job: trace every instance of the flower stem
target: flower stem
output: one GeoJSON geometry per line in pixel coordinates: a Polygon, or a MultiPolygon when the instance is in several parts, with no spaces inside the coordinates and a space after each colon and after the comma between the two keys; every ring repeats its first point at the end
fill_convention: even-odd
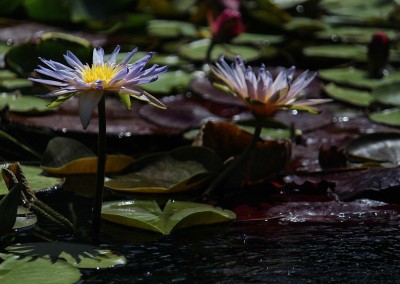
{"type": "Polygon", "coordinates": [[[210,43],[207,49],[206,56],[206,63],[210,65],[211,63],[211,53],[216,43],[215,42],[212,38],[210,42],[210,43]]]}
{"type": "Polygon", "coordinates": [[[204,197],[206,197],[210,196],[212,192],[216,190],[216,188],[222,184],[228,177],[240,164],[244,163],[249,156],[251,152],[255,147],[257,142],[259,139],[261,133],[262,127],[262,123],[259,118],[258,120],[256,117],[256,124],[252,139],[251,141],[240,155],[237,156],[213,182],[210,186],[204,193],[204,197]]]}
{"type": "Polygon", "coordinates": [[[93,242],[97,243],[99,241],[99,237],[101,229],[101,212],[103,199],[104,185],[105,172],[106,156],[106,125],[105,102],[105,96],[103,95],[98,105],[98,157],[97,168],[96,183],[96,187],[93,204],[92,219],[92,224],[93,242]]]}

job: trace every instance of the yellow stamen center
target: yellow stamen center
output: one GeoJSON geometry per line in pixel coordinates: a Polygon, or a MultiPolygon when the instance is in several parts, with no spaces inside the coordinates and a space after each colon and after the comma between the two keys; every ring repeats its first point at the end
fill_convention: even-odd
{"type": "Polygon", "coordinates": [[[87,83],[92,83],[98,80],[101,80],[105,82],[103,82],[103,86],[106,87],[114,76],[120,71],[120,67],[115,65],[109,64],[98,64],[100,65],[85,66],[83,71],[81,73],[83,80],[87,83]]]}

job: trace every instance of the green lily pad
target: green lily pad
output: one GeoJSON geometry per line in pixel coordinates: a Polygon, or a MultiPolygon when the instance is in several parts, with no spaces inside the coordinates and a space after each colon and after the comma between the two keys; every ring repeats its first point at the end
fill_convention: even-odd
{"type": "MultiPolygon", "coordinates": [[[[220,56],[225,55],[229,59],[233,59],[236,55],[240,54],[244,59],[245,57],[248,61],[252,61],[260,58],[261,54],[261,50],[254,47],[248,46],[237,45],[229,44],[223,45],[216,45],[213,49],[211,53],[211,60],[217,60],[220,56]]],[[[181,56],[190,60],[197,61],[204,61],[206,57],[207,50],[210,43],[210,39],[203,39],[184,44],[179,48],[178,53],[181,56]]]]}
{"type": "Polygon", "coordinates": [[[219,157],[213,152],[207,148],[203,147],[197,147],[185,146],[166,153],[165,152],[152,154],[137,160],[131,167],[131,173],[106,179],[105,185],[109,188],[120,191],[131,192],[158,193],[167,193],[178,192],[196,189],[203,185],[218,172],[222,169],[223,165],[219,157]]]}
{"type": "Polygon", "coordinates": [[[379,112],[375,112],[370,114],[369,117],[370,120],[376,123],[379,123],[391,126],[400,127],[400,108],[390,108],[392,109],[387,109],[379,112]]]}
{"type": "Polygon", "coordinates": [[[287,31],[303,33],[313,33],[325,30],[328,26],[327,24],[322,21],[317,19],[313,19],[305,17],[294,17],[296,18],[292,18],[289,22],[284,25],[284,27],[287,31]]]}
{"type": "Polygon", "coordinates": [[[359,90],[357,89],[340,87],[332,83],[329,84],[323,87],[324,90],[328,95],[336,100],[347,103],[357,106],[364,107],[368,107],[370,104],[374,99],[370,92],[369,91],[359,90]]]}
{"type": "Polygon", "coordinates": [[[187,37],[192,37],[196,36],[197,32],[196,28],[193,24],[186,22],[167,20],[153,20],[148,22],[147,31],[150,36],[156,36],[162,38],[174,38],[186,36],[187,37]]]}
{"type": "Polygon", "coordinates": [[[396,7],[395,4],[389,1],[373,0],[366,1],[364,0],[350,0],[346,1],[334,0],[322,0],[319,5],[330,14],[336,15],[353,21],[357,20],[360,22],[371,21],[369,22],[383,21],[387,19],[390,14],[394,11],[396,7]]]}
{"type": "Polygon", "coordinates": [[[324,80],[329,81],[341,85],[345,85],[358,88],[371,89],[375,88],[379,86],[395,82],[400,82],[400,72],[393,72],[385,76],[381,79],[377,79],[369,77],[367,71],[362,70],[351,67],[347,68],[324,69],[318,71],[319,77],[324,80]]]}
{"type": "Polygon", "coordinates": [[[394,82],[394,83],[382,85],[377,87],[373,89],[371,94],[377,102],[379,102],[383,104],[394,106],[400,106],[400,82],[394,82]]]}
{"type": "Polygon", "coordinates": [[[102,209],[102,219],[123,225],[152,231],[168,235],[174,230],[191,226],[212,224],[230,221],[235,219],[236,215],[231,211],[211,206],[206,204],[178,201],[168,201],[162,211],[156,202],[147,200],[137,201],[122,201],[104,202],[102,209]]]}
{"type": "Polygon", "coordinates": [[[386,165],[394,166],[398,166],[400,163],[400,133],[374,133],[365,135],[364,135],[352,141],[348,146],[346,150],[348,155],[353,159],[365,161],[373,161],[383,163],[386,165]]]}
{"type": "Polygon", "coordinates": [[[31,228],[34,227],[37,222],[37,216],[28,209],[24,207],[20,206],[18,206],[17,213],[17,215],[15,223],[13,227],[13,230],[19,231],[23,231],[31,228]]]}
{"type": "Polygon", "coordinates": [[[25,257],[21,258],[20,256],[9,254],[4,254],[0,253],[0,257],[3,261],[0,265],[0,282],[3,284],[28,283],[37,283],[48,284],[56,282],[60,284],[70,284],[77,283],[81,276],[79,269],[70,265],[65,262],[60,261],[53,263],[50,259],[25,257]]]}
{"type": "Polygon", "coordinates": [[[303,51],[304,55],[308,57],[326,58],[339,59],[353,60],[362,61],[366,61],[367,57],[367,50],[366,46],[356,45],[322,45],[320,46],[313,46],[304,48],[303,51]]]}
{"type": "Polygon", "coordinates": [[[93,268],[97,269],[104,268],[111,268],[117,266],[126,265],[126,258],[123,256],[118,256],[109,250],[85,244],[56,242],[39,242],[37,243],[25,243],[12,245],[5,248],[8,252],[30,257],[48,258],[53,261],[62,260],[75,267],[82,268],[93,268]]]}
{"type": "Polygon", "coordinates": [[[232,38],[232,43],[237,44],[259,44],[269,46],[281,43],[283,40],[283,36],[279,35],[260,34],[248,33],[242,33],[233,39],[232,38]]]}
{"type": "MultiPolygon", "coordinates": [[[[62,183],[63,179],[59,178],[49,177],[42,175],[42,170],[40,167],[32,166],[22,165],[22,168],[24,172],[24,174],[29,183],[29,184],[34,191],[38,191],[47,189],[52,188],[62,183]]],[[[2,178],[0,178],[0,196],[8,193],[8,190],[2,178]]],[[[4,167],[5,165],[0,163],[0,167],[4,167]]]]}
{"type": "Polygon", "coordinates": [[[347,43],[356,43],[365,45],[370,42],[373,35],[377,32],[383,32],[389,37],[390,41],[394,41],[398,40],[398,34],[396,30],[390,29],[378,28],[370,27],[348,26],[333,26],[325,30],[316,33],[316,37],[321,39],[328,40],[339,41],[347,43]]]}
{"type": "MultiPolygon", "coordinates": [[[[87,147],[78,141],[70,138],[60,137],[56,137],[50,140],[42,157],[40,167],[49,173],[66,175],[75,174],[95,174],[97,170],[97,156],[87,147]]],[[[106,173],[111,173],[120,172],[133,162],[133,157],[125,155],[107,155],[106,165],[105,166],[106,173]]]]}
{"type": "MultiPolygon", "coordinates": [[[[49,102],[50,101],[29,95],[23,95],[18,92],[16,93],[0,93],[0,109],[8,105],[10,111],[14,112],[25,113],[31,113],[48,112],[50,108],[46,108],[49,102]]],[[[54,111],[53,109],[49,111],[54,111]]]]}
{"type": "Polygon", "coordinates": [[[141,85],[141,88],[152,94],[162,94],[166,95],[175,92],[179,92],[187,89],[189,85],[191,78],[191,74],[188,73],[181,70],[175,71],[170,71],[159,76],[159,78],[154,82],[147,84],[141,85]]]}
{"type": "Polygon", "coordinates": [[[5,57],[5,62],[8,69],[25,77],[32,73],[39,63],[41,64],[39,57],[47,59],[51,59],[58,62],[65,63],[64,55],[68,49],[75,54],[82,62],[91,62],[92,52],[92,47],[90,42],[80,37],[74,36],[70,34],[51,32],[47,33],[43,33],[38,39],[33,42],[26,42],[15,46],[9,49],[5,57]]]}

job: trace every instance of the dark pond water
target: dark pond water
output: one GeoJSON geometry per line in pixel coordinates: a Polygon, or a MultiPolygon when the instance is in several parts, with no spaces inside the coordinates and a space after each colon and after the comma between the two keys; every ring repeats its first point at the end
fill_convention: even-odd
{"type": "MultiPolygon", "coordinates": [[[[104,231],[112,231],[118,235],[118,245],[108,245],[104,246],[127,257],[128,264],[123,267],[100,271],[83,271],[82,283],[297,283],[400,283],[400,220],[398,215],[389,212],[371,213],[342,215],[335,219],[327,220],[308,221],[291,219],[279,219],[257,222],[238,222],[224,225],[192,228],[176,232],[170,236],[163,236],[117,227],[109,228],[107,223],[104,231]]],[[[108,236],[105,243],[115,243],[115,237],[108,236]]]]}

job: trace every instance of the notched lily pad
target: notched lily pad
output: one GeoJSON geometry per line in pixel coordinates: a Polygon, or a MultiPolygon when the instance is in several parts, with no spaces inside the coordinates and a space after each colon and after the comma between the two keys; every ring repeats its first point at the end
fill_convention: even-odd
{"type": "Polygon", "coordinates": [[[131,167],[131,173],[121,176],[116,176],[106,180],[105,185],[110,188],[118,191],[133,192],[156,193],[167,193],[178,192],[196,189],[208,182],[216,173],[222,169],[222,161],[209,149],[202,147],[181,147],[167,153],[158,153],[149,155],[137,160],[131,167]]]}
{"type": "Polygon", "coordinates": [[[140,87],[152,94],[162,94],[166,95],[172,93],[173,91],[178,92],[185,90],[188,86],[192,76],[188,73],[181,70],[176,71],[170,71],[166,73],[161,75],[156,81],[149,84],[145,84],[140,87]]]}
{"type": "Polygon", "coordinates": [[[325,86],[324,86],[323,90],[331,97],[339,101],[362,107],[368,107],[374,99],[370,92],[368,91],[351,88],[340,87],[334,84],[335,83],[331,83],[325,86]]]}
{"type": "Polygon", "coordinates": [[[381,85],[376,88],[372,90],[371,94],[377,102],[388,105],[395,106],[400,106],[400,82],[396,82],[388,84],[382,85],[381,85]]]}
{"type": "MultiPolygon", "coordinates": [[[[22,167],[26,178],[29,182],[30,187],[35,191],[39,191],[49,189],[61,184],[64,179],[45,176],[42,174],[43,170],[40,167],[34,166],[23,165],[22,167]]],[[[0,178],[0,196],[6,194],[8,190],[2,178],[0,178]]],[[[0,168],[4,168],[5,164],[0,164],[0,168]]]]}
{"type": "Polygon", "coordinates": [[[3,284],[28,283],[33,281],[39,283],[50,283],[55,281],[61,284],[68,284],[77,283],[81,276],[79,269],[61,261],[53,263],[51,260],[43,258],[21,257],[16,255],[0,253],[0,257],[3,261],[0,265],[0,282],[3,284]]]}
{"type": "MultiPolygon", "coordinates": [[[[221,55],[225,55],[229,59],[233,59],[238,53],[244,58],[249,61],[251,61],[259,59],[261,55],[260,49],[254,47],[230,44],[223,45],[216,45],[213,49],[211,53],[211,60],[217,60],[221,55]]],[[[190,60],[197,61],[204,61],[206,57],[207,50],[210,43],[210,39],[202,39],[181,46],[178,51],[179,55],[190,60]]]]}
{"type": "Polygon", "coordinates": [[[392,108],[390,109],[386,109],[382,111],[376,112],[369,114],[369,119],[374,122],[391,126],[399,127],[400,125],[400,108],[392,108]]]}
{"type": "Polygon", "coordinates": [[[385,76],[381,79],[376,79],[369,76],[367,71],[350,67],[348,68],[339,68],[319,70],[318,73],[320,78],[327,81],[330,81],[337,84],[350,86],[358,88],[371,89],[378,87],[382,85],[389,84],[395,82],[400,82],[400,72],[392,72],[385,76]]]}
{"type": "Polygon", "coordinates": [[[127,226],[148,230],[167,235],[177,229],[193,226],[219,223],[233,220],[237,217],[232,211],[226,210],[205,204],[180,201],[168,201],[163,210],[161,210],[158,204],[154,201],[143,200],[141,201],[122,201],[104,202],[102,209],[102,218],[105,220],[127,226]]]}
{"type": "Polygon", "coordinates": [[[140,110],[140,115],[146,119],[162,127],[174,128],[181,130],[185,130],[198,127],[206,120],[222,120],[217,115],[213,114],[207,109],[198,103],[184,96],[171,96],[169,97],[165,97],[161,100],[168,108],[167,110],[156,108],[150,105],[143,106],[140,110]]]}
{"type": "Polygon", "coordinates": [[[23,95],[18,92],[13,93],[0,93],[0,109],[8,106],[10,111],[14,112],[30,114],[31,113],[36,113],[54,111],[54,110],[47,108],[49,102],[48,100],[28,95],[23,95]]]}
{"type": "MultiPolygon", "coordinates": [[[[49,142],[41,161],[41,168],[45,170],[46,172],[54,174],[66,175],[77,174],[94,174],[97,170],[97,158],[93,152],[84,145],[74,139],[61,137],[56,137],[49,142]]],[[[125,155],[107,155],[106,166],[106,173],[113,173],[122,171],[134,161],[133,157],[125,155]]]]}
{"type": "Polygon", "coordinates": [[[162,38],[175,38],[185,36],[189,37],[193,37],[197,34],[197,30],[194,25],[187,22],[174,21],[168,20],[153,20],[149,22],[147,28],[148,34],[152,36],[156,36],[162,38]]]}
{"type": "Polygon", "coordinates": [[[400,163],[400,133],[374,133],[372,134],[364,135],[352,141],[347,147],[346,151],[350,158],[356,161],[362,161],[367,162],[372,161],[384,164],[382,165],[394,166],[398,166],[400,163]]]}
{"type": "Polygon", "coordinates": [[[87,41],[82,38],[68,34],[52,32],[44,33],[38,38],[31,42],[27,42],[13,47],[6,53],[5,60],[6,66],[12,71],[24,76],[26,76],[34,70],[40,62],[38,57],[42,57],[47,59],[51,59],[58,62],[65,62],[63,55],[68,49],[75,54],[82,62],[90,62],[92,51],[90,42],[87,41]]]}
{"type": "Polygon", "coordinates": [[[29,210],[27,208],[20,206],[18,206],[17,213],[16,221],[13,227],[13,230],[18,231],[22,231],[27,230],[35,226],[37,222],[37,216],[29,210]]]}
{"type": "Polygon", "coordinates": [[[30,257],[37,257],[50,259],[51,261],[57,263],[60,259],[75,267],[82,268],[93,268],[97,269],[102,268],[109,268],[126,264],[126,258],[123,256],[118,256],[109,250],[89,245],[76,243],[52,242],[40,242],[36,243],[25,243],[12,245],[5,248],[8,252],[30,257]]]}

